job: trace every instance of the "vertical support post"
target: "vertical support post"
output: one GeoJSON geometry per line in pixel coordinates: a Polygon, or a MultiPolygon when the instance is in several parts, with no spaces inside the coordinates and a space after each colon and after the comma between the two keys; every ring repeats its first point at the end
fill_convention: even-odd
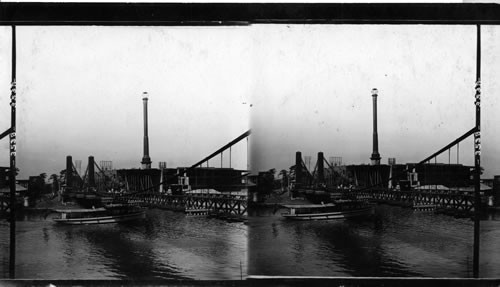
{"type": "Polygon", "coordinates": [[[318,177],[318,182],[322,184],[324,184],[324,157],[323,152],[319,152],[318,155],[317,159],[318,177]]]}
{"type": "Polygon", "coordinates": [[[163,186],[164,188],[164,182],[163,184],[164,178],[164,166],[162,163],[160,166],[160,173],[161,171],[160,178],[160,187],[159,192],[162,193],[163,193],[164,189],[163,186]]]}
{"type": "Polygon", "coordinates": [[[9,277],[14,280],[15,276],[15,268],[16,236],[16,160],[16,31],[15,26],[12,26],[12,62],[11,95],[11,121],[10,144],[10,168],[9,172],[10,186],[10,242],[9,273],[9,277]]]}
{"type": "Polygon", "coordinates": [[[223,166],[223,152],[221,152],[221,169],[223,166]]]}
{"type": "Polygon", "coordinates": [[[71,191],[72,189],[72,185],[73,169],[72,156],[67,156],[66,161],[66,190],[69,191],[67,190],[71,191]]]}
{"type": "Polygon", "coordinates": [[[232,159],[231,156],[232,150],[231,152],[231,147],[229,147],[229,168],[231,168],[231,163],[232,159]]]}
{"type": "Polygon", "coordinates": [[[302,175],[302,159],[301,152],[296,152],[295,175],[295,187],[297,187],[301,185],[302,175]]]}
{"type": "Polygon", "coordinates": [[[93,156],[89,156],[88,161],[88,171],[89,187],[96,187],[95,180],[95,168],[94,170],[95,164],[94,158],[93,156]]]}
{"type": "Polygon", "coordinates": [[[481,202],[480,197],[480,176],[481,172],[480,169],[481,139],[480,135],[481,119],[480,120],[481,112],[480,108],[481,100],[481,84],[480,80],[481,64],[480,25],[477,25],[477,45],[476,68],[476,87],[475,85],[476,92],[475,96],[476,118],[476,131],[474,134],[474,156],[475,160],[474,179],[475,192],[474,215],[474,237],[473,260],[473,278],[479,278],[479,245],[480,235],[479,237],[480,229],[480,206],[481,202]]]}

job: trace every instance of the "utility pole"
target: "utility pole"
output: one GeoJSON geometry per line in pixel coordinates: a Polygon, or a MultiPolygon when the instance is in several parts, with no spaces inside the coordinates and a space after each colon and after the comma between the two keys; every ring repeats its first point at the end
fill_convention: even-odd
{"type": "Polygon", "coordinates": [[[480,71],[481,67],[480,30],[480,25],[477,25],[477,46],[476,69],[476,87],[475,85],[476,92],[475,96],[476,118],[476,131],[474,134],[474,156],[475,160],[474,179],[475,190],[474,213],[474,237],[473,260],[473,278],[479,278],[479,262],[480,218],[480,207],[481,203],[480,194],[480,179],[481,169],[480,165],[481,145],[480,131],[481,121],[480,117],[481,113],[480,107],[481,101],[481,92],[480,71]]]}
{"type": "Polygon", "coordinates": [[[10,141],[10,173],[9,177],[10,189],[10,247],[9,270],[9,277],[14,280],[15,276],[15,272],[16,230],[16,153],[16,35],[15,26],[12,26],[12,69],[11,92],[11,118],[10,141]]]}

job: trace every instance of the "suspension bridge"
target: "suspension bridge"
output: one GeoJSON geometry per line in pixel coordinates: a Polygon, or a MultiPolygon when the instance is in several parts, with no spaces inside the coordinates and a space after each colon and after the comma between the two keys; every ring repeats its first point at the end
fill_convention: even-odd
{"type": "MultiPolygon", "coordinates": [[[[477,136],[478,128],[474,127],[450,143],[416,164],[362,165],[336,166],[326,160],[322,152],[318,153],[317,161],[313,171],[309,170],[300,152],[296,152],[295,175],[294,187],[296,192],[300,192],[305,194],[329,192],[335,196],[340,196],[362,199],[368,199],[380,202],[405,206],[426,206],[430,205],[449,210],[451,214],[466,214],[474,211],[475,196],[473,189],[467,187],[474,183],[470,178],[475,174],[475,167],[460,164],[459,155],[460,143],[473,135],[477,136]],[[448,163],[438,163],[437,157],[444,154],[448,154],[448,163]],[[452,149],[456,150],[457,162],[451,163],[451,155],[452,149]]],[[[482,192],[480,202],[483,207],[487,201],[487,195],[482,192]]],[[[479,143],[476,139],[475,144],[475,152],[479,143]]],[[[480,86],[476,86],[478,94],[480,86]]]]}
{"type": "Polygon", "coordinates": [[[87,206],[94,206],[99,204],[124,203],[186,212],[191,215],[210,215],[215,217],[233,220],[244,220],[247,214],[247,204],[248,198],[246,190],[246,170],[237,170],[230,167],[224,167],[222,158],[225,151],[229,156],[229,166],[232,166],[232,147],[242,141],[247,140],[251,133],[249,130],[189,167],[183,168],[137,169],[105,170],[97,164],[92,156],[89,157],[86,171],[83,175],[79,174],[70,155],[66,160],[66,169],[63,179],[63,195],[66,200],[74,200],[79,201],[87,206]],[[221,168],[209,167],[209,160],[221,157],[221,168]]]}

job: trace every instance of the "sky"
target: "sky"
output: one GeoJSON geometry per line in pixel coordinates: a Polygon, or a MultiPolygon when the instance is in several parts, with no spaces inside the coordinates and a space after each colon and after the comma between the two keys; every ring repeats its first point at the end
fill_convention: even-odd
{"type": "MultiPolygon", "coordinates": [[[[244,27],[205,28],[177,27],[93,27],[17,27],[18,163],[21,178],[42,173],[58,173],[65,168],[65,157],[70,154],[74,160],[82,160],[82,173],[85,169],[90,155],[94,156],[97,163],[111,160],[115,168],[138,168],[143,155],[143,108],[142,95],[145,90],[150,95],[148,108],[150,155],[155,168],[159,161],[166,161],[168,167],[189,166],[200,160],[248,130],[249,114],[248,96],[250,95],[249,82],[252,77],[248,73],[250,40],[244,27]]],[[[10,27],[1,27],[0,89],[10,90],[10,27]]],[[[247,144],[245,140],[232,148],[231,167],[247,170],[247,144]]],[[[7,129],[10,117],[9,93],[0,100],[2,122],[7,129]]],[[[2,140],[0,154],[0,165],[8,166],[8,142],[2,140]]],[[[210,162],[210,166],[220,166],[220,157],[210,162]]],[[[228,167],[229,154],[223,156],[223,166],[228,167]]]]}
{"type": "MultiPolygon", "coordinates": [[[[259,71],[255,80],[251,124],[254,132],[251,139],[251,167],[259,170],[286,169],[295,164],[295,151],[301,151],[303,157],[312,156],[310,169],[314,168],[318,152],[323,152],[326,157],[342,157],[343,164],[368,164],[372,151],[372,88],[378,88],[378,140],[382,163],[387,163],[388,157],[395,157],[397,163],[419,162],[473,128],[475,123],[474,91],[476,76],[476,26],[398,25],[284,25],[253,27],[256,59],[255,64],[259,71]]],[[[482,30],[482,74],[483,78],[482,119],[482,164],[488,177],[500,174],[500,138],[497,128],[500,118],[497,112],[500,108],[498,78],[500,63],[498,57],[500,46],[498,27],[484,26],[482,30]]],[[[460,144],[459,160],[462,164],[473,165],[473,147],[471,138],[460,144]]],[[[448,163],[448,154],[438,157],[438,162],[448,163]]],[[[451,163],[456,162],[456,148],[451,153],[451,163]]]]}
{"type": "MultiPolygon", "coordinates": [[[[233,27],[17,27],[18,145],[18,164],[21,178],[42,173],[57,173],[65,168],[65,156],[72,155],[85,168],[88,156],[93,155],[97,161],[111,160],[115,168],[132,168],[141,166],[143,133],[142,92],[149,92],[149,126],[150,154],[155,168],[163,160],[170,167],[191,165],[251,128],[253,134],[232,149],[232,167],[251,170],[286,169],[293,165],[296,151],[311,157],[314,166],[317,152],[322,151],[326,158],[339,155],[345,164],[367,164],[372,151],[372,88],[378,88],[378,120],[379,150],[384,164],[390,156],[399,163],[418,162],[474,127],[474,98],[476,54],[476,27],[461,25],[301,25],[269,24],[233,27]]],[[[482,25],[482,164],[485,168],[485,178],[500,174],[500,138],[496,127],[500,121],[499,85],[496,77],[499,73],[500,32],[498,27],[482,25]]],[[[0,130],[8,128],[10,116],[10,27],[0,27],[0,88],[5,93],[0,98],[0,130]]],[[[471,139],[460,144],[460,164],[472,165],[473,145],[471,139]]],[[[8,141],[0,141],[0,166],[8,166],[8,141]]],[[[210,161],[211,166],[220,166],[220,157],[210,161]]],[[[439,162],[448,162],[448,154],[438,157],[439,162]]],[[[452,162],[456,162],[456,149],[451,152],[452,162]]],[[[224,166],[228,166],[228,155],[224,154],[224,166]]]]}

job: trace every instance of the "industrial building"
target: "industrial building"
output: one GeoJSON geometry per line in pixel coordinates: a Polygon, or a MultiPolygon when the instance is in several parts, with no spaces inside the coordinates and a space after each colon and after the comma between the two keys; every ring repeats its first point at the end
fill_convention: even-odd
{"type": "Polygon", "coordinates": [[[316,168],[312,171],[308,170],[302,158],[301,152],[297,152],[294,169],[295,173],[295,177],[294,184],[295,188],[319,188],[334,189],[340,187],[367,188],[398,188],[402,190],[408,190],[413,187],[422,186],[441,186],[449,188],[466,187],[473,185],[473,177],[474,167],[460,164],[428,163],[416,163],[396,164],[395,158],[389,158],[387,165],[381,163],[381,156],[379,152],[377,125],[377,104],[378,90],[374,88],[371,92],[373,104],[373,131],[372,138],[373,142],[370,160],[370,164],[352,165],[334,165],[326,161],[322,152],[318,153],[316,168]]]}
{"type": "Polygon", "coordinates": [[[173,193],[177,193],[182,190],[213,189],[221,192],[238,191],[246,187],[243,182],[245,171],[231,168],[220,168],[208,167],[188,168],[180,167],[178,168],[152,169],[125,169],[117,170],[117,173],[122,182],[126,183],[126,189],[132,192],[141,191],[148,189],[161,192],[166,192],[170,189],[173,193]]]}
{"type": "Polygon", "coordinates": [[[472,185],[473,168],[469,166],[465,166],[460,164],[445,164],[441,163],[433,164],[424,164],[408,163],[406,164],[382,165],[352,165],[346,166],[348,176],[352,181],[355,186],[362,187],[367,187],[374,186],[388,188],[395,188],[399,186],[402,190],[414,186],[440,185],[448,187],[463,187],[472,185]]]}

